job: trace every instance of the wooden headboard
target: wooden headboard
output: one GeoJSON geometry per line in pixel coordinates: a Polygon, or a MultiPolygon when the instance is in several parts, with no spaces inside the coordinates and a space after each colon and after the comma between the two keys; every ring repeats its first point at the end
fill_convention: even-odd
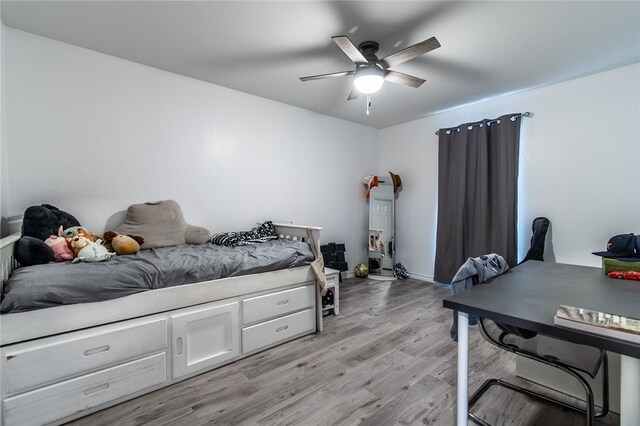
{"type": "Polygon", "coordinates": [[[2,294],[4,282],[8,279],[10,273],[17,267],[17,263],[14,258],[13,253],[14,245],[20,238],[20,233],[16,233],[0,239],[0,275],[2,280],[0,284],[0,295],[2,294]]]}
{"type": "Polygon", "coordinates": [[[308,242],[307,229],[310,229],[317,245],[317,252],[320,253],[320,235],[321,227],[315,227],[300,225],[278,223],[274,223],[275,231],[281,239],[296,240],[304,242],[308,242]]]}

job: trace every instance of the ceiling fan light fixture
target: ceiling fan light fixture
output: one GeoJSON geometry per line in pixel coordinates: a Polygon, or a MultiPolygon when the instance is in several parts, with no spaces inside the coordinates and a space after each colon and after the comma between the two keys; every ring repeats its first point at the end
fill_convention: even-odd
{"type": "Polygon", "coordinates": [[[357,46],[345,35],[331,37],[337,45],[356,67],[354,71],[342,71],[325,74],[300,77],[300,81],[306,81],[345,76],[353,76],[353,86],[346,101],[357,99],[361,93],[367,95],[369,105],[370,95],[380,90],[385,81],[416,88],[420,87],[425,81],[424,79],[394,71],[390,68],[408,61],[442,46],[434,36],[380,59],[376,55],[380,44],[374,41],[364,41],[357,46]]]}
{"type": "Polygon", "coordinates": [[[383,70],[376,66],[368,66],[366,67],[362,67],[356,70],[354,77],[354,86],[361,94],[371,94],[377,92],[382,86],[384,82],[384,74],[383,70]]]}

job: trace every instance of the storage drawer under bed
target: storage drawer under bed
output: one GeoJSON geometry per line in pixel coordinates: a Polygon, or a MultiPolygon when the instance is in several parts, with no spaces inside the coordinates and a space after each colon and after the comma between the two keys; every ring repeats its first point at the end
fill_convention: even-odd
{"type": "Polygon", "coordinates": [[[300,310],[309,308],[314,305],[315,297],[315,285],[311,284],[304,286],[291,289],[270,294],[254,297],[243,300],[242,319],[243,324],[246,325],[257,322],[284,315],[300,310]]]}
{"type": "Polygon", "coordinates": [[[305,332],[315,329],[315,313],[314,309],[308,309],[303,311],[248,327],[242,329],[242,353],[248,353],[288,339],[305,332]]]}
{"type": "Polygon", "coordinates": [[[162,383],[166,381],[166,353],[160,353],[154,355],[39,389],[16,396],[4,399],[3,406],[5,424],[26,426],[31,425],[42,425],[83,411],[162,383]]]}
{"type": "Polygon", "coordinates": [[[162,318],[129,322],[125,325],[119,324],[109,325],[89,330],[70,333],[62,340],[58,337],[12,345],[2,349],[1,367],[6,373],[6,395],[12,395],[39,386],[66,379],[165,349],[167,345],[167,320],[162,318]]]}

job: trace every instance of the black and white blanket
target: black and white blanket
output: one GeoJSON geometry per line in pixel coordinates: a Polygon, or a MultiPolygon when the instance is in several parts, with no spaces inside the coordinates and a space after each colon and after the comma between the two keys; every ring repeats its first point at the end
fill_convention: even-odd
{"type": "Polygon", "coordinates": [[[248,245],[270,241],[279,238],[276,234],[274,225],[271,221],[267,221],[257,227],[252,228],[250,231],[242,231],[223,233],[219,233],[212,236],[210,240],[213,244],[222,246],[233,247],[248,245]]]}

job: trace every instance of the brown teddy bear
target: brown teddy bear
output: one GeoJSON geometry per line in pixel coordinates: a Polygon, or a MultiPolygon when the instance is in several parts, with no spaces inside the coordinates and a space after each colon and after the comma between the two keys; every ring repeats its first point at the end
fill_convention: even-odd
{"type": "Polygon", "coordinates": [[[109,249],[109,244],[112,248],[108,251],[113,251],[120,255],[128,255],[137,253],[140,249],[140,245],[144,244],[144,240],[142,237],[138,236],[119,234],[112,231],[108,231],[104,233],[103,238],[105,246],[109,249]]]}
{"type": "Polygon", "coordinates": [[[77,257],[79,252],[93,242],[89,239],[82,235],[76,235],[68,240],[69,247],[70,247],[74,254],[74,257],[77,257]]]}

